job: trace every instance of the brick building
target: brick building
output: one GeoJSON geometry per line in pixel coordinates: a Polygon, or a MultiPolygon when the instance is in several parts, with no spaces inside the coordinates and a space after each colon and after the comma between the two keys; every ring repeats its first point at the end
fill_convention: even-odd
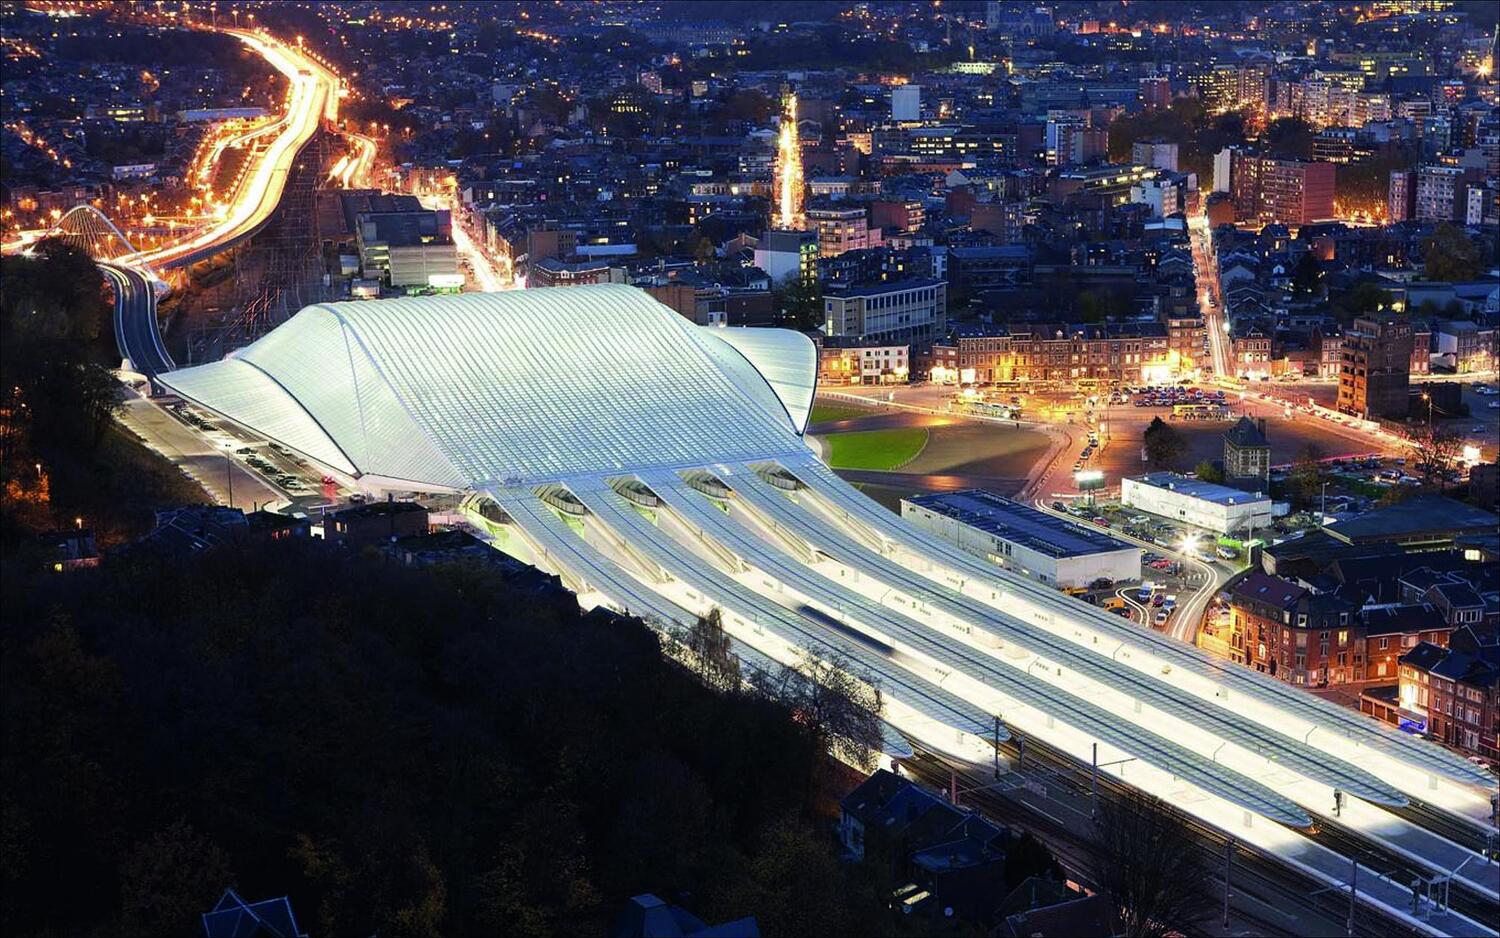
{"type": "Polygon", "coordinates": [[[1429,737],[1487,759],[1500,759],[1500,744],[1496,744],[1500,729],[1500,648],[1493,636],[1467,629],[1456,635],[1449,647],[1422,642],[1401,657],[1398,696],[1401,718],[1424,727],[1429,737]]]}
{"type": "Polygon", "coordinates": [[[1345,334],[1341,352],[1341,366],[1337,406],[1340,411],[1367,419],[1404,417],[1408,410],[1408,390],[1413,341],[1411,321],[1388,314],[1380,318],[1358,318],[1345,334]]]}
{"type": "Polygon", "coordinates": [[[1256,571],[1244,577],[1230,589],[1230,632],[1226,639],[1232,659],[1292,684],[1311,685],[1352,682],[1365,679],[1364,642],[1355,608],[1332,593],[1316,593],[1290,581],[1256,571]]]}
{"type": "Polygon", "coordinates": [[[1060,323],[993,327],[966,327],[933,347],[933,362],[945,369],[944,376],[933,377],[950,383],[1065,382],[1156,382],[1169,380],[1181,363],[1174,364],[1172,344],[1167,328],[1160,323],[1133,323],[1108,326],[1060,323]]]}

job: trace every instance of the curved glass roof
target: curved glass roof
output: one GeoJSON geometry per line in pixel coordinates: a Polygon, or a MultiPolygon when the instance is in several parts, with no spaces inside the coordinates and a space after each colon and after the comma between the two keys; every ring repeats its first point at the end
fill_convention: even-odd
{"type": "Polygon", "coordinates": [[[813,392],[807,370],[815,372],[816,352],[805,336],[773,330],[701,330],[635,287],[607,285],[326,304],[309,307],[227,361],[171,372],[162,382],[184,396],[341,471],[456,489],[555,480],[584,472],[693,465],[798,452],[813,392]],[[248,365],[264,377],[254,394],[248,365]]]}
{"type": "Polygon", "coordinates": [[[812,409],[818,366],[817,346],[807,336],[790,330],[766,328],[730,328],[700,327],[709,335],[728,344],[741,353],[763,375],[792,420],[794,429],[799,433],[804,432],[812,409]]]}

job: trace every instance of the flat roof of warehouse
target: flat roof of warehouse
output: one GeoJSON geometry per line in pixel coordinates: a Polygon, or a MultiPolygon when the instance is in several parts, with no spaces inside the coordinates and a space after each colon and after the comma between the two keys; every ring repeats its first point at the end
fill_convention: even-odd
{"type": "Polygon", "coordinates": [[[1226,486],[1194,479],[1180,474],[1169,472],[1153,472],[1132,480],[1156,488],[1169,490],[1214,503],[1229,505],[1237,505],[1269,500],[1267,496],[1261,493],[1254,493],[1226,486]]]}
{"type": "Polygon", "coordinates": [[[933,493],[902,499],[907,502],[956,519],[970,526],[1059,559],[1136,548],[1130,544],[1088,527],[1042,512],[1010,499],[982,490],[933,493]]]}

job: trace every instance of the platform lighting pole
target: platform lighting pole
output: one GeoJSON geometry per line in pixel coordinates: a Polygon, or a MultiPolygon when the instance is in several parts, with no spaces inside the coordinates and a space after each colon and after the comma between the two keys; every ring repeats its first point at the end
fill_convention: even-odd
{"type": "Polygon", "coordinates": [[[227,452],[225,455],[226,463],[226,475],[228,490],[228,507],[234,508],[233,491],[232,485],[233,483],[233,463],[227,452]]]}
{"type": "Polygon", "coordinates": [[[999,739],[1001,723],[1001,718],[998,714],[994,717],[993,740],[993,772],[995,780],[1000,778],[999,748],[999,739]]]}
{"type": "Polygon", "coordinates": [[[1226,844],[1224,878],[1223,911],[1223,928],[1228,929],[1230,921],[1230,882],[1232,866],[1232,860],[1234,855],[1236,844],[1235,838],[1229,837],[1226,844]]]}
{"type": "Polygon", "coordinates": [[[1350,900],[1346,925],[1347,933],[1350,938],[1354,937],[1358,865],[1357,859],[1351,858],[1350,900]]]}
{"type": "Polygon", "coordinates": [[[1095,741],[1092,745],[1091,772],[1091,818],[1097,817],[1097,795],[1098,763],[1098,745],[1095,741]]]}

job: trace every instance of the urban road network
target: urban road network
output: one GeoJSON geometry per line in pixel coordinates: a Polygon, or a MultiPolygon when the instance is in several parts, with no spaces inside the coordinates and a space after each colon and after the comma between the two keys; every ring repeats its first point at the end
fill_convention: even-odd
{"type": "MultiPolygon", "coordinates": [[[[1481,776],[1434,745],[1392,735],[1372,721],[1206,657],[1179,640],[1135,627],[1044,587],[1017,580],[909,526],[846,486],[810,456],[766,462],[574,479],[555,486],[486,488],[482,493],[535,562],[562,571],[584,598],[674,619],[719,607],[742,652],[753,663],[794,660],[800,639],[832,644],[882,678],[891,704],[885,716],[918,748],[961,770],[986,764],[1001,741],[1024,733],[1116,784],[1143,787],[1279,865],[1283,874],[1347,896],[1382,919],[1423,935],[1494,935],[1500,871],[1480,851],[1495,842],[1493,809],[1481,776]],[[1397,863],[1445,886],[1451,907],[1413,902],[1411,883],[1393,880],[1382,866],[1397,863]]],[[[272,218],[297,155],[317,131],[337,118],[339,78],[300,49],[260,33],[226,29],[263,57],[291,83],[286,112],[257,135],[274,134],[225,213],[213,225],[168,246],[99,258],[116,296],[115,336],[129,368],[154,379],[175,369],[158,331],[155,308],[161,272],[193,263],[248,239],[272,218]]],[[[1233,376],[1201,218],[1194,221],[1194,250],[1215,376],[1227,382],[1233,376]]],[[[344,184],[369,178],[374,143],[356,139],[357,152],[333,168],[344,184]]],[[[1207,581],[1188,603],[1206,603],[1216,577],[1207,570],[1207,581]]]]}

